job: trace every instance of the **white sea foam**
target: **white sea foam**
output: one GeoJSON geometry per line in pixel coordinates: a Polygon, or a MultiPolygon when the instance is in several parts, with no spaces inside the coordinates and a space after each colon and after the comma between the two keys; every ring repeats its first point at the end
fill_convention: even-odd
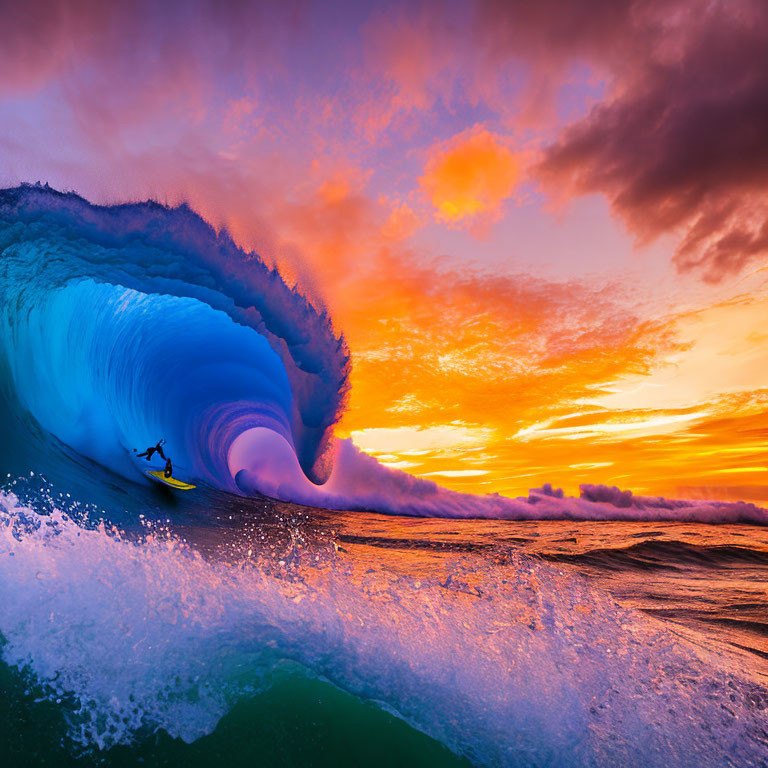
{"type": "Polygon", "coordinates": [[[257,554],[223,563],[206,560],[167,531],[154,529],[137,542],[103,526],[86,530],[61,512],[41,516],[8,492],[0,492],[0,627],[3,661],[34,673],[54,698],[71,700],[71,738],[79,744],[106,747],[159,727],[190,742],[211,730],[236,699],[269,683],[270,670],[287,659],[363,698],[373,700],[480,765],[575,765],[711,766],[761,764],[768,760],[764,691],[727,668],[727,659],[702,655],[659,624],[619,607],[606,595],[548,565],[521,557],[501,566],[457,561],[450,578],[408,578],[381,571],[356,576],[331,561],[315,567],[295,562],[289,574],[260,562],[257,554]]]}

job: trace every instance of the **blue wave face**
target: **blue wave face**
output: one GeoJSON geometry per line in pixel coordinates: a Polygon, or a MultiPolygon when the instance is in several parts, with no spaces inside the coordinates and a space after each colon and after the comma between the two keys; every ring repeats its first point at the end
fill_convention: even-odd
{"type": "Polygon", "coordinates": [[[347,386],[348,356],[343,340],[336,337],[327,319],[254,255],[240,251],[226,234],[219,234],[186,207],[171,209],[152,203],[96,208],[75,195],[63,195],[46,188],[25,186],[0,193],[0,352],[5,361],[5,399],[19,403],[42,427],[72,449],[125,476],[135,476],[139,470],[130,456],[133,447],[141,449],[163,437],[176,466],[218,488],[238,491],[229,463],[229,449],[237,437],[255,428],[268,430],[288,445],[306,481],[322,482],[328,477],[331,429],[341,411],[347,386]]]}

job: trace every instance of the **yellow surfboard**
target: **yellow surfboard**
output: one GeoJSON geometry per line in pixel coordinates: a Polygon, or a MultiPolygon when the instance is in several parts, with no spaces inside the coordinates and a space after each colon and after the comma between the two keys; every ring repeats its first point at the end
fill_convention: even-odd
{"type": "Polygon", "coordinates": [[[179,480],[173,477],[165,478],[163,470],[146,470],[145,473],[151,478],[163,483],[168,486],[180,490],[186,490],[193,489],[197,486],[179,480]]]}

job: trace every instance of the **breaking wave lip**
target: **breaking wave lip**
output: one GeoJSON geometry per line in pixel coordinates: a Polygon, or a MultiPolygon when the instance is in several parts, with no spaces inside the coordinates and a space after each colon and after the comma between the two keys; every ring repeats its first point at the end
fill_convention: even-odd
{"type": "Polygon", "coordinates": [[[0,492],[0,627],[3,661],[32,673],[68,713],[71,740],[82,747],[108,748],[161,729],[188,742],[210,733],[236,700],[269,686],[271,672],[287,662],[391,711],[477,765],[643,766],[710,766],[760,764],[768,759],[765,717],[768,691],[742,677],[729,657],[697,649],[656,622],[616,605],[608,595],[546,563],[510,553],[506,565],[461,557],[448,564],[449,577],[409,577],[387,572],[351,573],[332,548],[297,547],[293,564],[280,569],[259,549],[220,561],[207,560],[166,530],[151,528],[134,540],[103,524],[85,529],[58,508],[43,516],[8,492],[0,492]]]}
{"type": "Polygon", "coordinates": [[[228,466],[228,452],[235,438],[253,428],[265,428],[285,440],[304,476],[317,483],[327,479],[332,428],[344,407],[350,359],[343,337],[336,335],[326,312],[315,308],[256,255],[241,251],[225,232],[218,233],[185,205],[173,209],[153,202],[98,207],[73,194],[63,194],[46,187],[25,185],[0,192],[0,351],[5,360],[4,388],[46,430],[70,447],[123,476],[137,477],[127,452],[163,436],[178,464],[193,476],[225,490],[238,491],[228,466]]]}
{"type": "MultiPolygon", "coordinates": [[[[768,511],[751,504],[653,499],[602,486],[583,486],[581,498],[565,497],[547,485],[520,499],[462,494],[387,467],[357,449],[350,440],[334,440],[333,428],[344,408],[349,385],[349,352],[325,311],[314,306],[255,254],[242,252],[225,231],[219,233],[185,205],[173,208],[150,202],[96,207],[74,193],[63,194],[44,186],[24,185],[0,191],[0,423],[14,418],[12,450],[23,452],[31,421],[73,451],[126,478],[147,483],[129,451],[165,437],[169,453],[184,475],[229,493],[260,494],[311,506],[425,516],[525,519],[674,520],[768,524],[768,511]]],[[[36,466],[46,470],[46,456],[37,455],[36,466]]]]}

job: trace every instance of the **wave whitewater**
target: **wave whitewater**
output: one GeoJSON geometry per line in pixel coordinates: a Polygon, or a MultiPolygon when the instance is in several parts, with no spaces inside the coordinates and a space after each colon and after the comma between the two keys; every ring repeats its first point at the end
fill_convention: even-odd
{"type": "Polygon", "coordinates": [[[768,737],[763,716],[768,697],[761,687],[739,676],[736,665],[694,647],[656,623],[616,605],[608,595],[540,561],[511,553],[506,566],[459,557],[449,565],[450,579],[427,575],[415,578],[384,571],[353,573],[339,560],[332,546],[298,548],[295,563],[278,565],[258,549],[215,561],[203,557],[166,529],[151,528],[133,539],[102,523],[86,528],[56,507],[43,516],[8,492],[0,492],[0,630],[5,663],[30,671],[67,712],[73,742],[107,749],[160,729],[190,742],[211,731],[237,700],[269,686],[272,672],[287,662],[390,711],[478,765],[689,766],[756,765],[768,760],[768,737]]]}

